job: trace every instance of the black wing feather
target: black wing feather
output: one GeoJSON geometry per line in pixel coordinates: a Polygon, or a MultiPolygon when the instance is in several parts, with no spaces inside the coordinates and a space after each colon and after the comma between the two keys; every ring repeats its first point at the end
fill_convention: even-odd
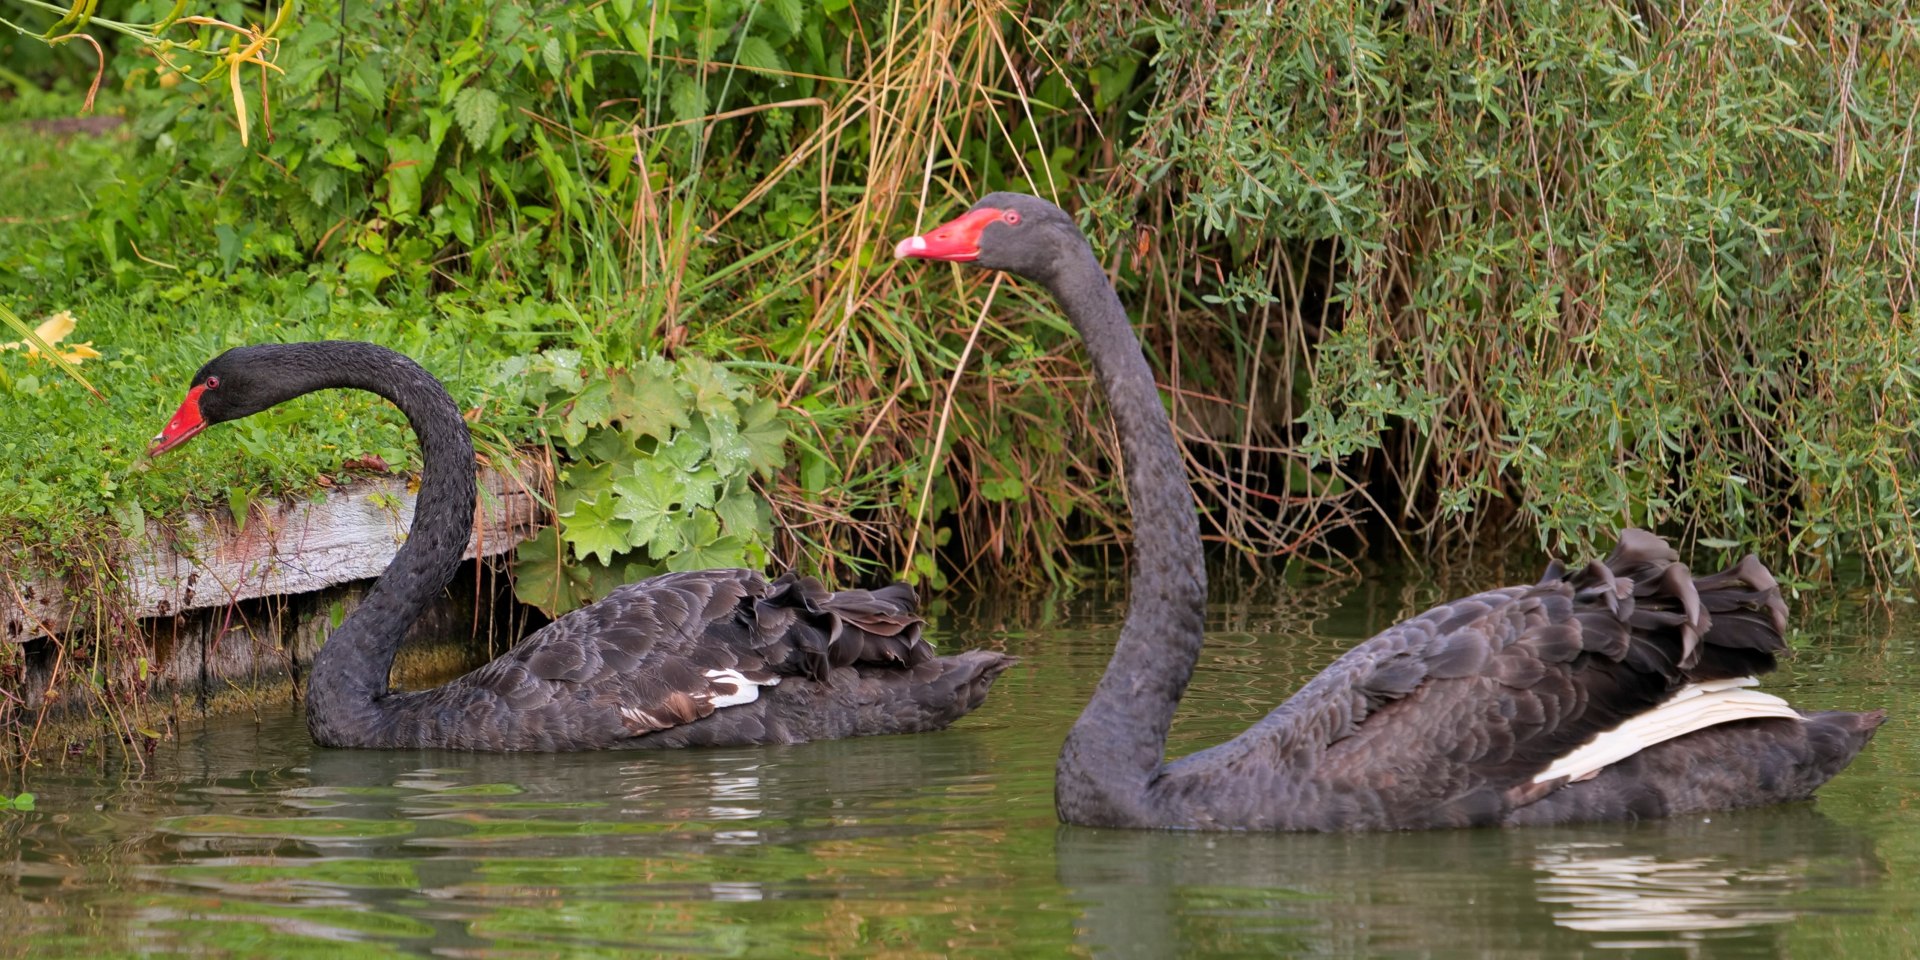
{"type": "Polygon", "coordinates": [[[1497,590],[1449,602],[1397,625],[1348,652],[1242,737],[1166,766],[1154,785],[1174,807],[1185,806],[1189,822],[1290,829],[1412,828],[1493,823],[1562,785],[1530,783],[1550,763],[1630,717],[1656,706],[1686,683],[1767,673],[1785,646],[1786,605],[1773,578],[1755,557],[1710,577],[1694,578],[1664,541],[1644,531],[1627,530],[1608,559],[1570,570],[1555,562],[1533,586],[1497,590]]]}

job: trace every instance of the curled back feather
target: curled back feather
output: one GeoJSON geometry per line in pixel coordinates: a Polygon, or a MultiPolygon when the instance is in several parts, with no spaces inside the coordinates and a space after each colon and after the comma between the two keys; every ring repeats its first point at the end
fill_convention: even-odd
{"type": "Polygon", "coordinates": [[[824,680],[830,670],[859,663],[913,666],[935,657],[932,647],[921,636],[923,625],[911,587],[898,583],[877,591],[853,590],[830,593],[818,580],[789,573],[775,579],[764,594],[750,600],[757,648],[769,661],[816,680],[824,680]]]}

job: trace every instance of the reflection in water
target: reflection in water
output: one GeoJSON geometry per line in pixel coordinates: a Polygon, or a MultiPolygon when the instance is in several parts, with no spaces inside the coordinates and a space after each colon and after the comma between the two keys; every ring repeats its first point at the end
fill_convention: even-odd
{"type": "MultiPolygon", "coordinates": [[[[33,813],[0,813],[0,927],[0,957],[149,952],[226,956],[937,956],[1621,956],[1622,947],[1715,956],[1911,956],[1920,948],[1904,919],[1920,905],[1920,795],[1908,717],[1916,713],[1909,636],[1897,622],[1850,646],[1844,610],[1783,679],[1796,700],[1832,707],[1888,706],[1896,717],[1860,762],[1811,805],[1725,814],[1706,820],[1574,829],[1334,836],[1206,835],[1059,828],[1051,810],[1051,769],[1060,738],[1104,666],[1121,606],[1095,590],[1072,597],[1006,601],[944,618],[938,634],[947,646],[992,645],[1024,657],[982,709],[945,734],[752,749],[557,756],[314,750],[297,714],[220,722],[161,749],[146,772],[54,764],[0,785],[40,796],[33,813]]],[[[1341,591],[1227,584],[1213,612],[1208,648],[1173,734],[1176,751],[1207,745],[1242,729],[1357,639],[1440,598],[1441,586],[1386,581],[1341,591]]]]}
{"type": "MultiPolygon", "coordinates": [[[[1782,908],[1785,893],[1797,886],[1793,863],[1753,871],[1710,858],[1676,860],[1648,855],[1618,855],[1618,844],[1580,843],[1542,852],[1535,865],[1549,875],[1541,880],[1540,902],[1568,905],[1553,912],[1554,923],[1569,929],[1596,932],[1683,932],[1736,929],[1784,923],[1797,914],[1782,908]]],[[[1646,946],[1649,941],[1631,941],[1619,945],[1646,946]]]]}
{"type": "Polygon", "coordinates": [[[1772,950],[1767,928],[1795,919],[1794,897],[1816,876],[1825,886],[1868,885],[1883,875],[1871,838],[1804,805],[1783,810],[1733,812],[1705,821],[1533,830],[1476,830],[1402,834],[1284,835],[1106,831],[1062,826],[1054,839],[1060,882],[1083,908],[1078,938],[1102,957],[1163,957],[1193,949],[1222,954],[1249,952],[1363,956],[1443,946],[1447,951],[1552,956],[1617,948],[1685,947],[1707,933],[1738,934],[1772,950]],[[1624,932],[1676,935],[1622,939],[1624,932]]]}

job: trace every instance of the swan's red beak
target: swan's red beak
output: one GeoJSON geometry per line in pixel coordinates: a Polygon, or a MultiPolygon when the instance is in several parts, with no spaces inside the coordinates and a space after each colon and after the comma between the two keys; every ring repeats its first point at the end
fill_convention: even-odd
{"type": "Polygon", "coordinates": [[[915,258],[956,262],[970,262],[979,257],[979,238],[986,226],[1002,217],[1003,211],[993,208],[982,207],[973,210],[931,231],[899,241],[894,250],[895,259],[915,258]]]}
{"type": "Polygon", "coordinates": [[[203,430],[208,425],[201,415],[199,401],[205,385],[195,385],[188,392],[184,400],[161,432],[153,438],[148,455],[156,456],[179,446],[203,430]]]}

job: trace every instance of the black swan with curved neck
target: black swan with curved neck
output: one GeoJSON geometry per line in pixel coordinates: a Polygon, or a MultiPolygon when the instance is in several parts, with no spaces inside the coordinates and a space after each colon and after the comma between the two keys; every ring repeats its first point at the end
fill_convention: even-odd
{"type": "Polygon", "coordinates": [[[788,575],[770,581],[754,570],[726,569],[673,573],[628,584],[530,634],[501,657],[443,686],[416,692],[390,692],[389,671],[407,629],[454,575],[470,537],[476,492],[472,441],[460,411],[440,383],[411,359],[374,344],[340,341],[258,345],[231,349],[204,365],[150,453],[170,451],[211,424],[245,417],[309,392],[331,388],[368,390],[391,401],[406,415],[421,443],[423,466],[411,534],[378,581],[315,656],[308,688],[308,728],[324,746],[546,751],[783,743],[942,729],[980,704],[1011,658],[987,650],[937,658],[923,638],[914,595],[907,585],[829,593],[816,580],[788,575]]]}
{"type": "Polygon", "coordinates": [[[1719,574],[1695,578],[1660,537],[1627,529],[1609,558],[1569,572],[1555,562],[1538,583],[1457,599],[1395,626],[1349,651],[1253,727],[1228,742],[1170,763],[1163,759],[1168,728],[1201,649],[1206,580],[1195,505],[1155,382],[1120,301],[1081,231],[1058,206],[1030,196],[997,192],[948,224],[898,243],[895,256],[951,261],[1023,275],[1049,288],[1084,341],[1122,442],[1134,540],[1129,609],[1108,668],[1063,745],[1056,772],[1056,811],[1064,822],[1100,826],[1296,830],[1405,829],[1635,819],[1804,799],[1847,765],[1885,719],[1884,712],[1799,714],[1778,698],[1749,689],[1785,647],[1786,607],[1773,577],[1754,556],[1719,574]]]}

